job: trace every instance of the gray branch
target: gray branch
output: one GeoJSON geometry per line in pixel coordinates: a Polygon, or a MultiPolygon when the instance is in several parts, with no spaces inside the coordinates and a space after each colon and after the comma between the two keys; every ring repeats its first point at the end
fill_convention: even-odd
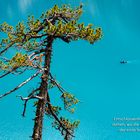
{"type": "Polygon", "coordinates": [[[50,72],[49,76],[50,74],[50,79],[57,87],[61,93],[66,93],[67,92],[55,79],[50,72]]]}
{"type": "Polygon", "coordinates": [[[2,98],[8,95],[17,90],[26,84],[31,80],[37,76],[39,75],[37,74],[39,74],[43,71],[41,70],[39,71],[38,72],[34,74],[26,80],[24,81],[13,89],[4,94],[0,95],[0,98],[2,98]]]}
{"type": "Polygon", "coordinates": [[[16,97],[20,97],[22,101],[26,101],[24,103],[24,107],[22,115],[24,118],[25,116],[27,103],[30,99],[41,99],[41,97],[33,95],[36,93],[36,92],[40,90],[40,88],[38,88],[34,90],[28,95],[28,97],[23,98],[23,97],[19,95],[19,96],[16,97]]]}

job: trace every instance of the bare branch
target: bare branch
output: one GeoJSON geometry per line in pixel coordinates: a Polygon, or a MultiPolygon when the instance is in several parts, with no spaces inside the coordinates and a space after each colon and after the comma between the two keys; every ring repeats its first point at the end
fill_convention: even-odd
{"type": "Polygon", "coordinates": [[[26,66],[24,69],[23,67],[23,70],[18,71],[20,70],[17,71],[16,69],[14,72],[10,72],[15,75],[19,75],[23,73],[27,70],[26,66]]]}
{"type": "Polygon", "coordinates": [[[37,99],[42,100],[44,98],[36,95],[33,95],[28,97],[24,97],[20,95],[19,95],[16,97],[20,97],[22,101],[27,101],[31,99],[37,99]]]}
{"type": "Polygon", "coordinates": [[[53,74],[49,73],[50,77],[50,79],[57,87],[61,93],[65,93],[66,91],[55,79],[52,75],[53,74]]]}
{"type": "Polygon", "coordinates": [[[12,72],[10,71],[8,71],[8,72],[0,76],[0,78],[2,78],[6,76],[12,72]]]}
{"type": "Polygon", "coordinates": [[[13,47],[11,46],[15,43],[14,42],[10,42],[12,43],[8,44],[6,48],[1,51],[0,50],[0,55],[2,55],[2,53],[3,53],[9,49],[11,47],[13,47]]]}
{"type": "Polygon", "coordinates": [[[29,59],[34,56],[34,55],[39,54],[46,51],[45,50],[44,48],[43,48],[39,50],[34,52],[28,56],[29,58],[29,59]]]}
{"type": "MultiPolygon", "coordinates": [[[[19,75],[25,72],[27,70],[26,66],[23,70],[16,70],[20,67],[14,67],[14,68],[10,70],[2,75],[0,75],[0,78],[2,78],[8,75],[9,74],[19,75]]],[[[32,66],[32,67],[37,68],[37,67],[32,66]]]]}
{"type": "Polygon", "coordinates": [[[22,101],[25,101],[24,106],[24,107],[23,111],[22,116],[25,117],[26,109],[27,105],[27,102],[32,99],[44,100],[42,99],[44,98],[36,95],[32,95],[28,97],[25,97],[25,98],[20,95],[16,97],[20,97],[22,101]]]}
{"type": "Polygon", "coordinates": [[[19,66],[15,67],[10,70],[6,73],[0,76],[0,78],[2,78],[15,71],[20,67],[17,67],[19,66]]]}
{"type": "Polygon", "coordinates": [[[27,96],[29,97],[23,98],[22,96],[18,96],[16,97],[20,97],[22,101],[26,101],[24,103],[24,107],[22,115],[24,117],[25,116],[27,103],[29,100],[33,98],[33,96],[36,98],[39,98],[37,96],[35,97],[34,94],[38,91],[39,91],[40,88],[38,88],[34,90],[27,96]]]}
{"type": "Polygon", "coordinates": [[[2,98],[8,95],[17,90],[26,84],[31,80],[37,76],[39,75],[37,74],[39,74],[43,71],[41,70],[39,71],[30,77],[26,80],[24,81],[13,89],[8,92],[4,94],[0,95],[0,98],[2,98]]]}

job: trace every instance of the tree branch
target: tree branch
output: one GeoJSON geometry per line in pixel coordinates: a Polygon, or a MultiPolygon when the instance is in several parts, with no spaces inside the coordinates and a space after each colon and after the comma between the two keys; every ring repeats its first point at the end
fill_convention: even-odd
{"type": "Polygon", "coordinates": [[[8,71],[8,72],[0,76],[0,78],[2,78],[6,76],[12,72],[10,71],[8,71]]]}
{"type": "Polygon", "coordinates": [[[8,75],[8,74],[17,74],[18,75],[23,73],[27,70],[26,66],[23,70],[19,71],[16,70],[19,68],[21,67],[14,67],[14,68],[5,73],[6,74],[0,75],[0,78],[2,78],[8,75]],[[14,73],[14,72],[15,72],[16,73],[14,73]]]}
{"type": "Polygon", "coordinates": [[[56,36],[59,38],[63,40],[64,42],[69,43],[70,42],[70,38],[69,37],[61,36],[56,36]]]}
{"type": "MultiPolygon", "coordinates": [[[[38,29],[31,30],[27,33],[23,35],[24,39],[23,37],[22,43],[24,43],[25,40],[26,42],[26,36],[28,35],[31,37],[29,38],[27,39],[29,40],[33,38],[40,38],[44,36],[44,35],[33,36],[29,33],[34,32],[39,33],[44,27],[48,25],[48,22],[51,22],[52,24],[56,23],[54,22],[60,18],[62,18],[67,24],[68,20],[67,22],[68,19],[66,17],[62,16],[61,12],[60,14],[55,15],[57,14],[55,14],[51,17],[44,19],[41,25],[41,27],[40,25],[38,29]]],[[[16,43],[18,43],[13,41],[9,43],[6,48],[1,51],[0,50],[0,55],[1,55],[16,43]]]]}
{"type": "Polygon", "coordinates": [[[10,42],[12,43],[8,44],[6,48],[1,51],[0,50],[0,55],[2,55],[2,53],[3,53],[9,49],[11,47],[13,47],[11,46],[15,43],[14,42],[10,42]]]}
{"type": "Polygon", "coordinates": [[[26,84],[31,80],[37,76],[38,76],[38,73],[39,75],[42,71],[41,70],[39,71],[30,77],[26,80],[24,81],[13,89],[8,92],[4,94],[0,95],[0,98],[2,98],[8,95],[17,90],[26,84]]]}
{"type": "MultiPolygon", "coordinates": [[[[73,137],[74,137],[73,133],[72,135],[70,131],[69,133],[69,130],[66,128],[65,127],[63,123],[61,122],[57,116],[53,111],[51,106],[50,101],[49,92],[47,96],[47,101],[48,107],[50,111],[50,112],[53,117],[59,124],[63,131],[64,129],[66,133],[67,136],[67,134],[73,137]]],[[[65,135],[65,137],[66,137],[66,136],[65,135]]],[[[66,138],[66,140],[67,140],[67,139],[66,138]]]]}
{"type": "Polygon", "coordinates": [[[34,90],[27,96],[29,97],[23,97],[20,95],[16,97],[20,97],[22,101],[26,101],[24,103],[24,107],[22,115],[24,118],[25,116],[27,104],[28,101],[32,99],[44,100],[42,99],[44,98],[36,95],[33,95],[40,89],[38,88],[34,90]]]}
{"type": "Polygon", "coordinates": [[[68,132],[70,131],[66,128],[65,128],[64,124],[60,121],[56,114],[55,114],[51,108],[50,107],[50,111],[55,120],[59,123],[60,127],[62,127],[62,129],[66,131],[66,134],[68,134],[73,137],[74,137],[73,133],[72,135],[71,132],[68,132]]]}
{"type": "Polygon", "coordinates": [[[23,73],[28,69],[26,67],[21,70],[16,71],[18,70],[15,70],[14,72],[10,72],[15,75],[19,75],[23,73]]]}
{"type": "Polygon", "coordinates": [[[50,74],[50,79],[57,87],[61,93],[66,93],[67,92],[55,79],[50,72],[49,76],[50,74]]]}
{"type": "Polygon", "coordinates": [[[28,56],[30,60],[31,58],[32,57],[37,54],[39,54],[46,51],[45,50],[44,48],[43,48],[39,50],[34,52],[28,56]]]}

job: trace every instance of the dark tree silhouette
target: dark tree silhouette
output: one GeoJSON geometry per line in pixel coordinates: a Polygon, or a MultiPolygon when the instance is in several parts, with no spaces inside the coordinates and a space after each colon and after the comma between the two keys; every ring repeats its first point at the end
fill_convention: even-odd
{"type": "Polygon", "coordinates": [[[43,118],[44,114],[52,118],[53,120],[52,126],[58,130],[63,135],[65,140],[71,139],[74,135],[74,129],[78,127],[79,121],[72,122],[64,117],[60,115],[61,106],[56,106],[52,104],[49,94],[49,90],[55,86],[60,92],[60,98],[64,104],[64,109],[68,110],[69,112],[74,113],[74,105],[78,103],[79,101],[75,96],[65,90],[56,79],[55,79],[50,70],[51,59],[52,53],[52,47],[53,43],[57,38],[67,43],[81,39],[89,42],[92,44],[101,38],[101,28],[92,29],[92,23],[86,26],[82,23],[78,23],[78,19],[82,13],[82,5],[76,8],[71,8],[70,6],[64,5],[61,8],[56,5],[53,8],[42,14],[39,19],[34,19],[34,16],[29,16],[28,18],[27,25],[20,21],[15,28],[7,24],[6,22],[0,25],[0,32],[6,34],[8,37],[1,39],[0,50],[0,79],[8,75],[13,74],[19,75],[24,73],[26,71],[34,71],[35,73],[30,77],[21,83],[11,90],[5,93],[0,95],[0,99],[18,90],[30,81],[35,79],[34,78],[40,75],[40,85],[36,88],[26,97],[19,95],[18,96],[24,103],[24,107],[22,115],[25,116],[26,108],[27,104],[29,100],[35,100],[34,105],[36,108],[36,114],[34,120],[34,125],[32,137],[33,140],[42,140],[42,134],[43,118]],[[11,57],[7,57],[8,51],[15,48],[15,55],[11,57]]]}

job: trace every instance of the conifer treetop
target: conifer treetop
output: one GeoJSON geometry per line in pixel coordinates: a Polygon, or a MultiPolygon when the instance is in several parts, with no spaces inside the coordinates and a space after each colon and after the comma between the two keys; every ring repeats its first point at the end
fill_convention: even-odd
{"type": "MultiPolygon", "coordinates": [[[[35,72],[34,74],[15,87],[11,90],[5,93],[0,95],[0,99],[18,90],[39,75],[41,80],[41,86],[34,88],[32,92],[26,97],[19,95],[18,96],[24,103],[24,107],[22,115],[25,116],[26,111],[26,107],[29,100],[35,99],[34,106],[38,107],[36,108],[42,107],[42,111],[45,103],[45,114],[50,117],[54,119],[52,126],[61,132],[65,140],[67,140],[74,136],[74,129],[78,127],[79,121],[72,122],[66,118],[60,115],[60,111],[62,110],[62,106],[56,106],[52,104],[49,95],[48,91],[52,88],[57,88],[60,93],[60,97],[64,104],[63,108],[71,113],[75,113],[75,106],[79,101],[74,95],[66,91],[56,79],[52,74],[50,70],[51,57],[52,53],[52,45],[55,39],[59,39],[67,43],[78,40],[85,40],[92,44],[101,38],[102,34],[101,28],[93,28],[93,24],[84,25],[84,23],[79,23],[78,20],[83,12],[82,5],[76,8],[72,8],[67,5],[62,5],[60,8],[57,4],[54,7],[41,15],[40,18],[36,19],[32,16],[28,16],[27,23],[20,22],[14,27],[9,25],[5,22],[0,25],[0,32],[5,34],[6,37],[1,39],[0,44],[0,79],[8,75],[13,74],[18,75],[23,73],[28,70],[34,70],[35,72]],[[12,49],[16,49],[14,56],[8,56],[8,52],[12,49]]],[[[33,133],[33,137],[39,137],[32,140],[41,139],[42,128],[42,124],[43,112],[40,119],[35,118],[35,121],[38,121],[40,125],[38,129],[36,124],[34,128],[36,134],[38,132],[37,136],[33,133]]]]}

